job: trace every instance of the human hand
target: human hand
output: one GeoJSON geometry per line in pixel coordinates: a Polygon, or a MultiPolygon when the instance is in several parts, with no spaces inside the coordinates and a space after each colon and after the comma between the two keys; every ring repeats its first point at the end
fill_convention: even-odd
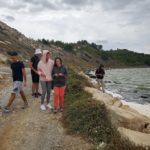
{"type": "Polygon", "coordinates": [[[63,74],[61,73],[57,74],[60,76],[63,76],[63,74]]]}
{"type": "Polygon", "coordinates": [[[41,77],[47,78],[46,77],[46,75],[42,73],[41,72],[41,77]]]}
{"type": "Polygon", "coordinates": [[[24,87],[27,87],[27,82],[24,82],[24,87]]]}
{"type": "Polygon", "coordinates": [[[57,72],[55,75],[54,73],[54,76],[58,76],[57,72]]]}

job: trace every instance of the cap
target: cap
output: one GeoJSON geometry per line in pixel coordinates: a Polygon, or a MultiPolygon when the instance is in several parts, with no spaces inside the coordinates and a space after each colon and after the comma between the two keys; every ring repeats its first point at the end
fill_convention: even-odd
{"type": "Polygon", "coordinates": [[[42,54],[42,53],[41,49],[36,49],[35,52],[35,54],[42,54]]]}

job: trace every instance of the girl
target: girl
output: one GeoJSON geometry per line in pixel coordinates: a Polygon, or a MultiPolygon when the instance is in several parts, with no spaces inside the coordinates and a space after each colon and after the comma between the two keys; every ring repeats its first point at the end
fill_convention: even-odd
{"type": "Polygon", "coordinates": [[[55,57],[54,67],[52,73],[54,85],[54,113],[56,113],[58,108],[58,99],[59,101],[59,106],[61,113],[63,110],[64,96],[66,85],[67,72],[66,68],[62,65],[62,59],[58,57],[56,59],[55,57]]]}
{"type": "Polygon", "coordinates": [[[38,73],[40,77],[40,81],[42,89],[41,104],[41,110],[45,111],[46,109],[45,105],[44,104],[44,100],[47,92],[47,107],[51,109],[52,109],[52,107],[50,103],[50,99],[51,87],[52,76],[51,76],[53,68],[54,63],[52,59],[50,59],[50,54],[48,50],[43,50],[43,55],[41,60],[38,65],[38,73]]]}

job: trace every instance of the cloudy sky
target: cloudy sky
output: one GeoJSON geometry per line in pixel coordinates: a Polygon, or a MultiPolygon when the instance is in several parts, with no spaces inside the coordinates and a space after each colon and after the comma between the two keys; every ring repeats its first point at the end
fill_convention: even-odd
{"type": "Polygon", "coordinates": [[[108,49],[125,48],[139,52],[146,53],[150,53],[150,29],[149,31],[150,23],[150,0],[6,0],[0,0],[0,20],[15,28],[27,36],[35,39],[42,38],[61,40],[67,42],[75,42],[83,39],[103,45],[104,49],[108,49]]]}

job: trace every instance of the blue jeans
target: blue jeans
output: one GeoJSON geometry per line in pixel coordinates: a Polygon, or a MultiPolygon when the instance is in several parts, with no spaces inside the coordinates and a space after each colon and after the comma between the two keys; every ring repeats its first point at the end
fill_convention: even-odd
{"type": "Polygon", "coordinates": [[[51,81],[40,81],[42,90],[41,103],[42,104],[44,104],[44,100],[47,93],[47,105],[50,101],[51,87],[51,81]]]}

